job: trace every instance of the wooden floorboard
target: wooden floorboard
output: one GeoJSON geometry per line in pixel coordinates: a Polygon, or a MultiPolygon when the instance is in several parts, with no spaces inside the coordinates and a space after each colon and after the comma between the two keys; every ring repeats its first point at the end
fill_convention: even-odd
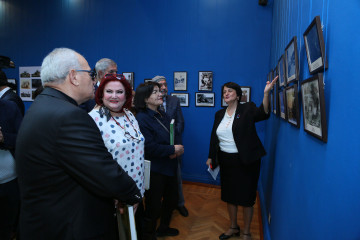
{"type": "MultiPolygon", "coordinates": [[[[157,238],[160,240],[187,240],[185,239],[200,240],[217,239],[220,234],[226,231],[229,227],[230,222],[227,211],[226,203],[220,200],[220,194],[221,190],[217,187],[211,187],[211,185],[207,186],[203,184],[202,185],[187,183],[183,183],[183,191],[185,199],[185,205],[189,212],[189,216],[185,217],[181,216],[178,211],[174,211],[170,226],[176,228],[180,231],[180,235],[173,237],[167,237],[157,238]]],[[[260,240],[261,231],[260,230],[261,225],[259,223],[259,204],[254,204],[254,213],[251,226],[252,240],[260,240]]],[[[244,225],[242,214],[242,208],[239,206],[238,217],[238,223],[242,229],[244,225]]],[[[233,239],[242,239],[242,236],[230,238],[233,239]]]]}

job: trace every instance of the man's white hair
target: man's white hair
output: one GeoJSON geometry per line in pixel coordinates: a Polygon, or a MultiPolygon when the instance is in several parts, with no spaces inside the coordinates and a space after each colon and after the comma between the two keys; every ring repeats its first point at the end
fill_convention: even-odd
{"type": "Polygon", "coordinates": [[[112,60],[108,58],[103,58],[101,59],[96,63],[95,68],[96,73],[98,73],[100,71],[105,72],[106,69],[110,66],[116,66],[117,68],[117,64],[112,60]]]}
{"type": "Polygon", "coordinates": [[[42,84],[44,85],[47,83],[54,83],[58,84],[64,82],[65,78],[69,73],[71,69],[81,70],[81,67],[78,56],[76,51],[68,48],[56,48],[45,57],[42,63],[41,70],[41,76],[42,84]]]}

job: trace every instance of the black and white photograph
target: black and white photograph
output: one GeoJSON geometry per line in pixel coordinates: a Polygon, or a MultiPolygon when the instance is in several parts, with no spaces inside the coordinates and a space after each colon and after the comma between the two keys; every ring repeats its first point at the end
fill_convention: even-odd
{"type": "Polygon", "coordinates": [[[279,98],[280,117],[286,120],[287,119],[286,108],[285,94],[284,90],[283,89],[279,89],[279,94],[278,98],[279,98]]]}
{"type": "Polygon", "coordinates": [[[241,104],[248,102],[250,102],[251,91],[251,87],[247,86],[243,86],[242,88],[241,86],[242,94],[240,101],[241,104]]]}
{"type": "Polygon", "coordinates": [[[294,36],[288,45],[285,50],[285,73],[286,80],[289,85],[290,82],[297,81],[299,78],[299,66],[298,59],[297,42],[297,38],[298,37],[294,36]]]}
{"type": "Polygon", "coordinates": [[[35,78],[31,79],[32,85],[32,89],[36,89],[41,86],[42,86],[42,84],[41,79],[33,79],[35,78]]]}
{"type": "Polygon", "coordinates": [[[198,78],[199,84],[199,91],[212,91],[213,85],[213,72],[209,71],[199,71],[199,80],[198,78]]]}
{"type": "Polygon", "coordinates": [[[122,74],[129,83],[132,89],[134,89],[134,72],[123,72],[122,74]]]}
{"type": "Polygon", "coordinates": [[[221,107],[227,107],[228,105],[225,101],[223,97],[223,94],[221,97],[221,107]]]}
{"type": "Polygon", "coordinates": [[[185,71],[181,71],[183,72],[174,72],[174,91],[187,91],[187,72],[185,71]]]}
{"type": "Polygon", "coordinates": [[[214,107],[215,105],[215,93],[204,93],[196,92],[195,101],[196,99],[196,106],[199,107],[214,107]]]}
{"type": "Polygon", "coordinates": [[[183,107],[189,107],[189,94],[187,93],[171,93],[171,96],[174,96],[178,98],[180,102],[180,106],[183,107]]]}
{"type": "Polygon", "coordinates": [[[144,83],[152,81],[151,77],[150,79],[144,79],[144,83]]]}
{"type": "Polygon", "coordinates": [[[327,133],[325,108],[325,104],[323,84],[323,79],[322,74],[318,74],[302,82],[301,85],[303,112],[304,130],[314,136],[320,139],[325,142],[327,142],[327,133]]]}
{"type": "Polygon", "coordinates": [[[300,127],[300,121],[299,110],[298,91],[297,92],[298,86],[299,85],[295,84],[294,85],[286,88],[286,95],[285,93],[286,98],[286,102],[287,116],[288,122],[298,128],[300,127]]]}
{"type": "Polygon", "coordinates": [[[321,24],[320,17],[316,16],[304,33],[303,36],[304,36],[305,46],[310,75],[322,71],[327,68],[327,61],[325,55],[325,47],[322,29],[321,28],[321,24]]]}
{"type": "Polygon", "coordinates": [[[20,88],[23,89],[30,89],[31,87],[31,79],[20,79],[20,88]]]}
{"type": "Polygon", "coordinates": [[[279,78],[278,80],[279,84],[280,87],[285,86],[286,86],[285,71],[285,66],[284,55],[282,55],[279,60],[278,63],[278,71],[277,71],[279,78]]]}

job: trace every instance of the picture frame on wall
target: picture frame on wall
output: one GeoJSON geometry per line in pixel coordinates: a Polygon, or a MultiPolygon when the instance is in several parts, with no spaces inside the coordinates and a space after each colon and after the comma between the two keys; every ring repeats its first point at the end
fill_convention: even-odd
{"type": "Polygon", "coordinates": [[[196,107],[214,107],[215,105],[215,93],[211,92],[213,93],[196,92],[195,99],[196,103],[195,104],[196,107]]]}
{"type": "Polygon", "coordinates": [[[185,71],[181,71],[183,72],[174,72],[174,91],[187,91],[187,72],[185,71]]]}
{"type": "Polygon", "coordinates": [[[318,72],[322,72],[328,68],[327,60],[325,54],[325,47],[323,35],[320,18],[319,16],[316,16],[305,31],[303,35],[304,39],[304,43],[306,51],[309,70],[310,74],[314,74],[318,72]]]}
{"type": "Polygon", "coordinates": [[[279,89],[278,93],[279,103],[279,109],[280,117],[284,119],[285,120],[287,120],[286,103],[286,95],[285,97],[286,91],[285,93],[284,89],[279,89]]]}
{"type": "Polygon", "coordinates": [[[181,108],[182,107],[189,107],[189,94],[187,93],[171,93],[171,96],[177,97],[179,100],[181,108]]]}
{"type": "Polygon", "coordinates": [[[123,72],[122,74],[129,83],[132,89],[134,90],[134,72],[123,72]]]}
{"type": "Polygon", "coordinates": [[[153,79],[144,79],[144,83],[149,82],[153,81],[151,80],[153,79]]]}
{"type": "Polygon", "coordinates": [[[298,128],[300,127],[299,105],[298,96],[298,86],[295,82],[295,84],[286,88],[286,95],[285,93],[286,99],[287,119],[289,123],[298,128]]]}
{"type": "Polygon", "coordinates": [[[242,88],[241,86],[242,94],[240,101],[241,104],[248,102],[250,102],[251,96],[251,87],[247,86],[243,86],[242,88]]]}
{"type": "MultiPolygon", "coordinates": [[[[278,115],[279,111],[278,109],[279,109],[278,91],[279,87],[278,89],[279,83],[278,85],[279,81],[279,80],[275,82],[273,90],[274,97],[273,102],[274,100],[274,107],[273,111],[275,115],[278,115]]],[[[278,66],[276,66],[273,71],[273,78],[276,78],[274,77],[278,76],[278,73],[277,72],[278,66]]]]}
{"type": "Polygon", "coordinates": [[[221,107],[227,107],[228,105],[225,101],[223,97],[223,95],[222,93],[221,100],[221,107]]]}
{"type": "Polygon", "coordinates": [[[297,38],[295,35],[285,49],[285,76],[287,84],[291,83],[291,82],[299,80],[299,64],[298,59],[297,42],[297,38]]]}
{"type": "Polygon", "coordinates": [[[211,71],[199,71],[198,86],[199,86],[198,90],[201,91],[212,91],[213,87],[213,72],[211,71]]]}
{"type": "Polygon", "coordinates": [[[16,79],[8,79],[8,85],[16,94],[17,92],[17,83],[16,79]]]}
{"type": "Polygon", "coordinates": [[[286,86],[285,69],[284,53],[280,58],[278,62],[278,68],[277,72],[279,77],[278,82],[280,87],[285,86],[286,86]]]}
{"type": "Polygon", "coordinates": [[[323,141],[323,142],[327,142],[327,127],[326,123],[325,100],[324,95],[323,76],[320,72],[318,74],[305,80],[301,84],[301,92],[302,98],[303,114],[304,130],[311,135],[323,141]]]}

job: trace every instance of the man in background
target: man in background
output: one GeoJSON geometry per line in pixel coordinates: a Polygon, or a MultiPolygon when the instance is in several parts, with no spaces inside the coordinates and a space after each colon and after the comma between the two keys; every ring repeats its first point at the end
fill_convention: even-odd
{"type": "Polygon", "coordinates": [[[23,116],[24,116],[25,110],[24,104],[20,97],[9,87],[8,86],[8,82],[6,74],[1,70],[0,71],[0,99],[5,100],[7,100],[15,102],[19,109],[22,115],[23,116]]]}
{"type": "Polygon", "coordinates": [[[17,170],[21,197],[20,224],[20,239],[24,240],[31,239],[37,240],[48,239],[100,239],[107,240],[117,239],[116,226],[114,216],[114,198],[125,204],[134,204],[141,201],[140,192],[135,183],[113,158],[105,146],[99,130],[92,118],[84,111],[80,109],[78,105],[94,97],[95,74],[91,69],[83,56],[69,48],[58,48],[49,53],[43,61],[41,68],[41,78],[44,89],[37,97],[30,107],[19,130],[16,147],[17,170]]]}
{"type": "MultiPolygon", "coordinates": [[[[160,106],[161,110],[165,111],[168,116],[172,119],[175,119],[175,133],[179,138],[182,145],[182,135],[184,128],[184,120],[181,108],[179,98],[168,95],[168,91],[166,79],[164,76],[156,76],[151,80],[160,84],[160,90],[162,94],[163,98],[163,104],[160,106]]],[[[179,191],[178,193],[179,197],[177,209],[182,216],[187,217],[188,215],[188,211],[185,206],[185,202],[183,194],[181,172],[182,156],[178,158],[178,187],[179,191]]]]}
{"type": "MultiPolygon", "coordinates": [[[[96,63],[95,68],[96,73],[96,77],[95,92],[100,84],[102,78],[107,74],[116,74],[118,70],[117,68],[117,64],[112,60],[108,58],[102,58],[96,63]]],[[[94,99],[90,99],[84,103],[79,106],[87,112],[89,112],[94,108],[95,104],[96,104],[94,99]]]]}

